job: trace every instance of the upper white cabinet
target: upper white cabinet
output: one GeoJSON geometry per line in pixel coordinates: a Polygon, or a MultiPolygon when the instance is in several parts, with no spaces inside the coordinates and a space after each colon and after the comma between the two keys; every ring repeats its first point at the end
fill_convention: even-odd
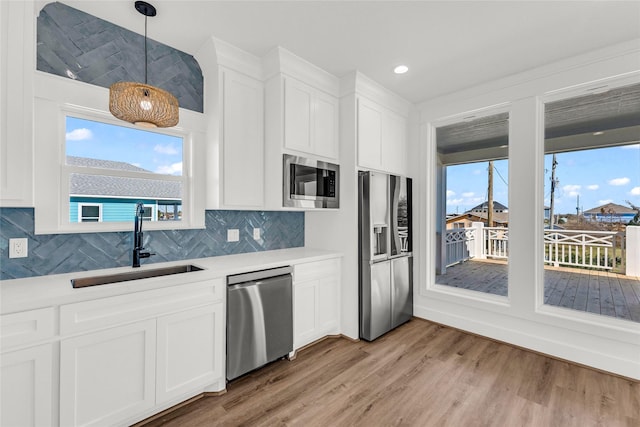
{"type": "Polygon", "coordinates": [[[289,154],[339,164],[340,160],[339,139],[339,105],[340,83],[338,78],[281,48],[277,48],[262,58],[265,86],[265,201],[268,209],[283,209],[283,154],[289,154]]]}
{"type": "Polygon", "coordinates": [[[408,143],[407,139],[408,119],[409,118],[364,97],[358,97],[357,133],[358,167],[367,168],[404,175],[408,175],[408,143]]]}
{"type": "Polygon", "coordinates": [[[222,106],[221,117],[221,148],[223,161],[220,166],[223,170],[222,207],[247,208],[262,208],[264,204],[264,194],[263,181],[264,165],[263,161],[264,151],[264,91],[262,82],[232,70],[221,67],[222,106]]]}
{"type": "Polygon", "coordinates": [[[338,99],[291,77],[284,77],[284,148],[290,150],[297,151],[334,160],[338,158],[338,99]]]}
{"type": "Polygon", "coordinates": [[[202,47],[196,56],[205,76],[205,104],[204,113],[208,122],[206,154],[206,209],[226,209],[259,210],[264,208],[264,86],[260,59],[219,39],[211,38],[202,47]]]}

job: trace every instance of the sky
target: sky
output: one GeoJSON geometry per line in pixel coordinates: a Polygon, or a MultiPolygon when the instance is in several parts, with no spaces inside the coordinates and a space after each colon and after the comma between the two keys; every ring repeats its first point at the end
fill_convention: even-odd
{"type": "Polygon", "coordinates": [[[67,116],[66,121],[66,155],[104,160],[121,161],[129,163],[155,173],[178,176],[182,174],[182,138],[139,129],[96,122],[67,116]]]}
{"type": "MultiPolygon", "coordinates": [[[[579,196],[579,207],[582,212],[611,202],[628,207],[626,200],[640,207],[640,143],[626,146],[585,150],[557,154],[556,178],[559,182],[555,195],[555,212],[559,214],[575,214],[579,196]]],[[[486,200],[487,196],[488,180],[487,176],[488,162],[447,166],[447,213],[462,213],[486,200]]],[[[508,206],[508,160],[494,161],[494,200],[508,206]]],[[[550,206],[550,184],[552,155],[545,155],[545,181],[544,200],[545,206],[550,206]]]]}

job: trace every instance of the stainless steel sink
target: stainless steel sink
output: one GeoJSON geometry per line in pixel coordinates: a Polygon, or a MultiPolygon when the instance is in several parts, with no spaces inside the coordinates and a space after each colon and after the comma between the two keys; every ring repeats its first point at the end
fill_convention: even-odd
{"type": "Polygon", "coordinates": [[[189,265],[183,265],[154,269],[139,270],[109,275],[95,276],[73,279],[71,281],[73,288],[78,288],[115,283],[134,280],[149,278],[199,271],[203,270],[203,268],[188,264],[189,265]]]}

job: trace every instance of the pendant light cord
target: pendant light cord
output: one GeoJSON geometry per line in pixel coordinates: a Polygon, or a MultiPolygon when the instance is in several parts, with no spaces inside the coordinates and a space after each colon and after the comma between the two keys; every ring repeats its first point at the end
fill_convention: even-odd
{"type": "Polygon", "coordinates": [[[145,14],[145,35],[144,40],[145,60],[145,84],[148,84],[147,79],[147,69],[148,65],[147,50],[147,18],[148,18],[145,14]]]}

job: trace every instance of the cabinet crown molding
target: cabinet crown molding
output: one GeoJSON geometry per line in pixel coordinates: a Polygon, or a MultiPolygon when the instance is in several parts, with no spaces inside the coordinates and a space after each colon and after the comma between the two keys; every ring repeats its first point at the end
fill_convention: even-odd
{"type": "Polygon", "coordinates": [[[297,79],[333,96],[338,97],[340,90],[340,82],[338,78],[315,65],[299,57],[279,45],[262,58],[264,74],[262,78],[266,81],[280,74],[284,74],[297,79]]]}
{"type": "Polygon", "coordinates": [[[215,55],[215,61],[217,64],[241,73],[258,80],[262,80],[263,73],[261,60],[256,56],[237,47],[223,40],[211,36],[200,48],[196,57],[215,55]]]}
{"type": "Polygon", "coordinates": [[[408,117],[411,111],[413,104],[391,91],[382,86],[356,69],[343,77],[340,81],[340,98],[354,93],[359,96],[363,96],[376,103],[382,105],[404,117],[408,117]]]}

